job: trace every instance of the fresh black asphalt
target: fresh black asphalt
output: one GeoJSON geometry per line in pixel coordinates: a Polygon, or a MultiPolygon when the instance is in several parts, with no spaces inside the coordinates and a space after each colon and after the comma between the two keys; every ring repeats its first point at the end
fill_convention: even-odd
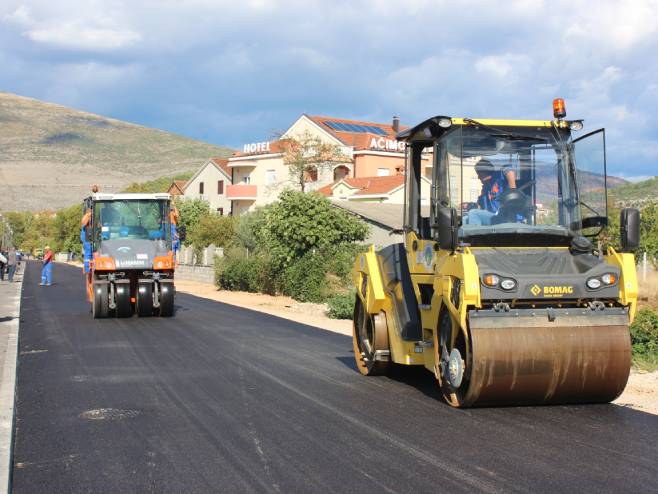
{"type": "Polygon", "coordinates": [[[83,296],[83,279],[79,269],[56,264],[53,287],[38,287],[38,265],[31,263],[26,272],[22,304],[13,480],[15,493],[58,492],[462,492],[649,492],[658,489],[658,417],[614,405],[565,406],[454,410],[442,402],[429,372],[399,371],[392,377],[363,378],[355,369],[350,338],[264,314],[178,293],[176,317],[168,319],[93,320],[83,296]]]}

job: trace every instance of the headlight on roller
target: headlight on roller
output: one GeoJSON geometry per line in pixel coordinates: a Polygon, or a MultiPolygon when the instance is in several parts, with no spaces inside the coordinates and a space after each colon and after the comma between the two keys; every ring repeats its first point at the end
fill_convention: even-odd
{"type": "Polygon", "coordinates": [[[482,277],[483,284],[489,287],[496,287],[498,286],[500,282],[500,278],[498,275],[494,274],[487,274],[482,277]]]}
{"type": "Polygon", "coordinates": [[[440,118],[438,122],[438,125],[443,128],[449,128],[452,124],[452,122],[450,118],[440,118]]]}
{"type": "Polygon", "coordinates": [[[500,284],[501,288],[508,291],[512,290],[516,288],[517,283],[514,279],[508,278],[504,279],[500,282],[500,284]]]}
{"type": "Polygon", "coordinates": [[[607,273],[600,277],[602,278],[601,279],[602,283],[606,285],[612,285],[616,282],[616,278],[615,274],[611,273],[607,273]]]}
{"type": "Polygon", "coordinates": [[[602,281],[598,278],[589,278],[586,283],[588,288],[593,289],[597,289],[601,287],[602,285],[602,281]]]}

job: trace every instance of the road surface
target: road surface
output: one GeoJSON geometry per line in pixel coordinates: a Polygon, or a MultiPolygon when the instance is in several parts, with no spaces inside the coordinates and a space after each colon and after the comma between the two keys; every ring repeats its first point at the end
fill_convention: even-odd
{"type": "Polygon", "coordinates": [[[171,319],[93,320],[83,297],[83,281],[79,269],[56,264],[53,287],[38,287],[38,265],[28,265],[23,292],[19,356],[17,420],[14,457],[13,486],[16,493],[53,492],[480,492],[655,492],[658,485],[658,417],[614,405],[567,406],[456,410],[443,404],[431,377],[427,372],[399,372],[393,377],[365,378],[354,369],[350,338],[264,314],[179,293],[177,315],[171,319]]]}

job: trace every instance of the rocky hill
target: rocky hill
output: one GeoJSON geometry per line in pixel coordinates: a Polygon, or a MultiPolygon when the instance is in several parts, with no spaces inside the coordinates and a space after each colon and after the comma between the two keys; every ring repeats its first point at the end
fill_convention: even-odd
{"type": "Polygon", "coordinates": [[[186,138],[178,135],[19,96],[0,92],[0,211],[13,210],[35,210],[55,209],[76,203],[89,193],[91,184],[98,183],[102,190],[118,192],[131,183],[194,170],[210,157],[231,155],[231,149],[186,138]]]}

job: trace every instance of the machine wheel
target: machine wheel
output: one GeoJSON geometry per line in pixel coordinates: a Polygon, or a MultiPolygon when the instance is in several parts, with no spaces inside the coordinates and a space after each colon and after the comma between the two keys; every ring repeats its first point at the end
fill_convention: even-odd
{"type": "Polygon", "coordinates": [[[130,283],[115,283],[115,290],[116,316],[122,318],[132,317],[133,309],[131,299],[130,283]]]}
{"type": "Polygon", "coordinates": [[[94,319],[107,318],[109,314],[109,285],[106,283],[94,283],[92,286],[93,297],[92,306],[92,314],[94,319]]]}
{"type": "Polygon", "coordinates": [[[465,399],[470,385],[471,369],[471,351],[469,342],[458,324],[454,321],[448,310],[444,308],[439,317],[439,323],[436,333],[437,337],[434,343],[435,361],[435,374],[444,398],[451,406],[458,407],[469,406],[465,399]]]}
{"type": "Polygon", "coordinates": [[[140,283],[137,284],[138,288],[136,298],[136,311],[139,317],[149,317],[153,315],[153,283],[140,283]]]}
{"type": "Polygon", "coordinates": [[[174,312],[174,306],[175,288],[173,283],[167,282],[160,282],[160,302],[159,313],[160,317],[169,317],[173,316],[174,312]]]}
{"type": "Polygon", "coordinates": [[[356,299],[353,318],[353,345],[356,365],[361,374],[370,376],[386,374],[391,365],[389,350],[388,333],[385,316],[383,313],[373,316],[367,313],[358,295],[356,299]],[[380,360],[383,358],[387,360],[380,360]]]}

